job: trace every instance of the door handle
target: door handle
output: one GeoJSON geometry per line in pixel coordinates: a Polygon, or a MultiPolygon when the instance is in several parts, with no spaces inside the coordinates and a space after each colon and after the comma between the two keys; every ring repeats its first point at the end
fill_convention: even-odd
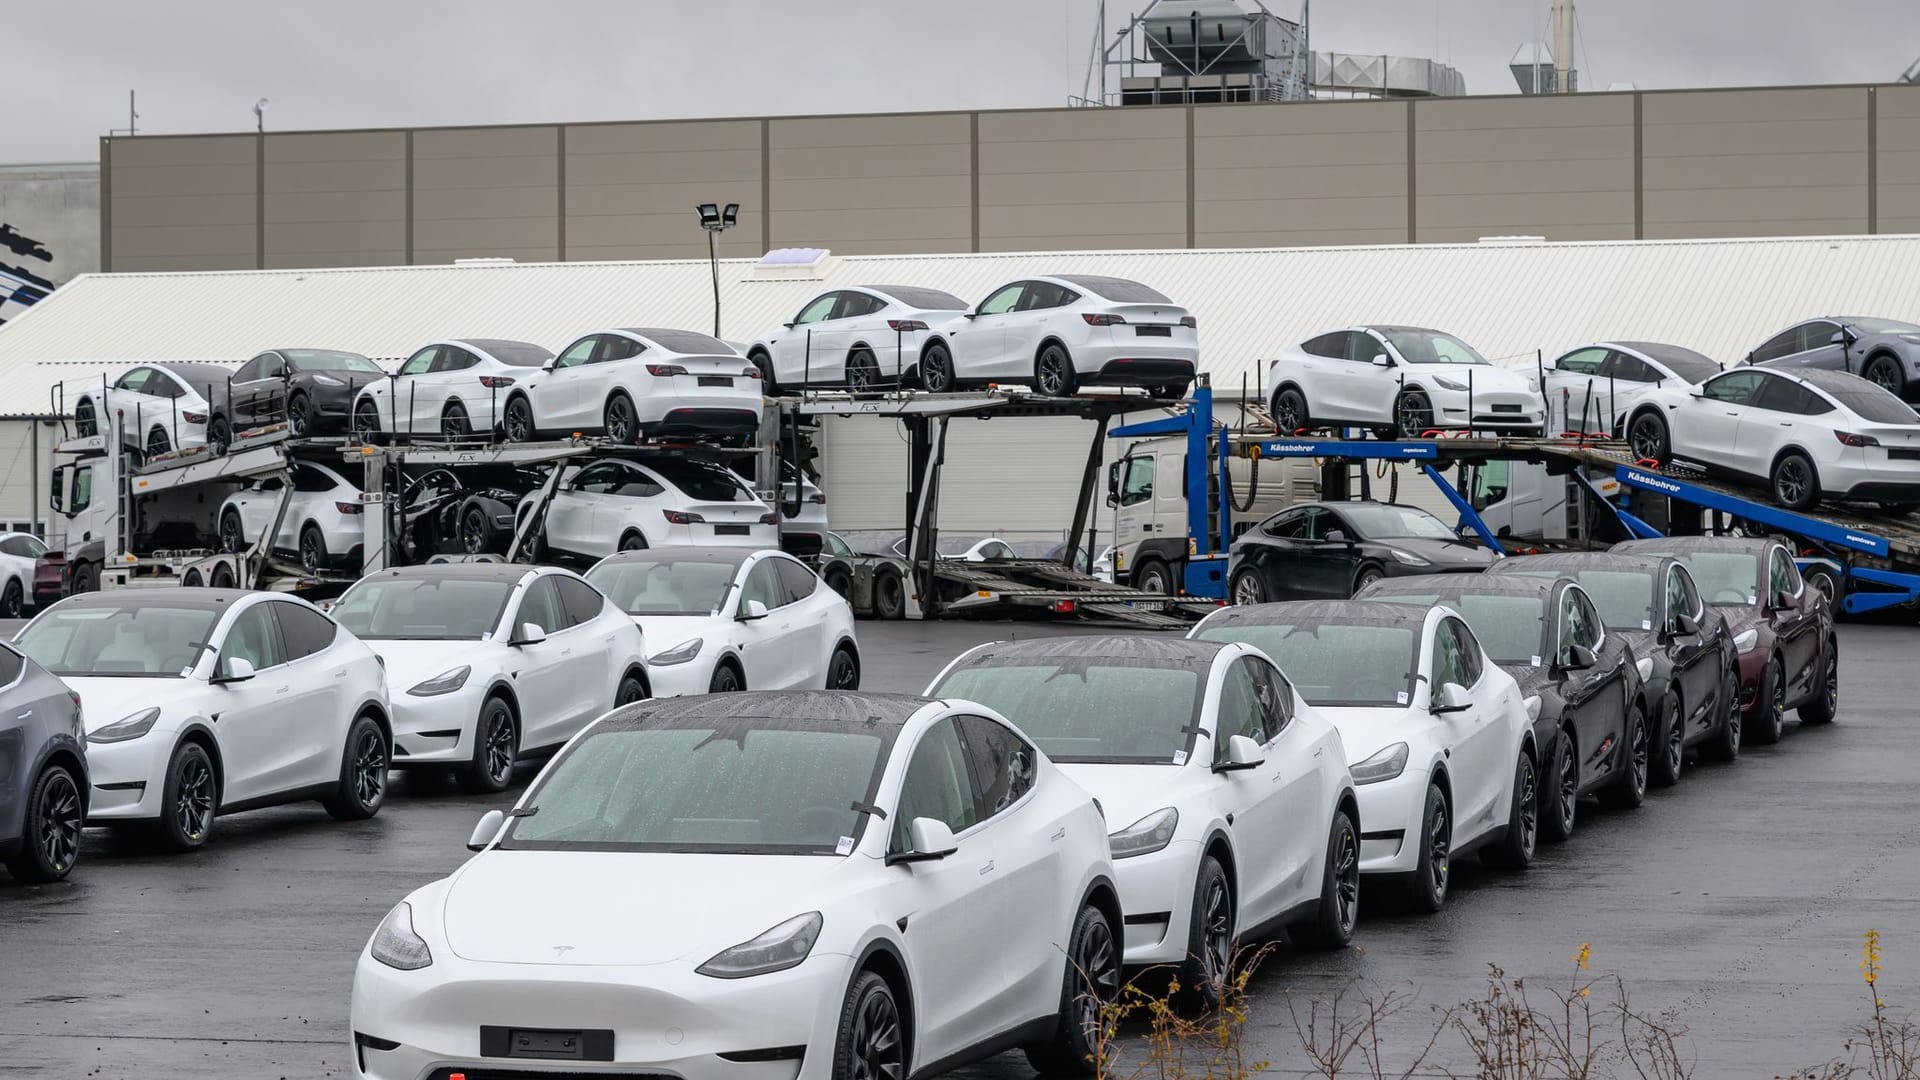
{"type": "Polygon", "coordinates": [[[18,714],[16,719],[23,720],[31,719],[33,715],[32,710],[28,710],[18,714]]]}
{"type": "Polygon", "coordinates": [[[335,677],[337,679],[345,678],[347,673],[344,669],[336,672],[335,677]]]}
{"type": "Polygon", "coordinates": [[[275,690],[275,694],[278,695],[285,694],[290,692],[290,686],[283,686],[275,690]]]}
{"type": "Polygon", "coordinates": [[[560,654],[563,657],[572,655],[572,648],[564,649],[560,654]]]}
{"type": "Polygon", "coordinates": [[[995,865],[993,861],[990,861],[979,868],[978,874],[983,876],[990,873],[994,870],[995,865]]]}

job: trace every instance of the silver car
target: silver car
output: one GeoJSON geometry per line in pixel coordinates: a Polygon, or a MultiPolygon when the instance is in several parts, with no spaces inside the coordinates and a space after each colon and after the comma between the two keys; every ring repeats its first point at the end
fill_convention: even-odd
{"type": "Polygon", "coordinates": [[[51,882],[65,877],[76,863],[88,799],[89,782],[79,694],[10,645],[0,644],[0,859],[17,882],[51,882]]]}
{"type": "Polygon", "coordinates": [[[1837,316],[1808,320],[1780,332],[1748,354],[1747,363],[1786,368],[1812,368],[1844,371],[1864,377],[1909,402],[1920,396],[1920,325],[1891,319],[1837,316]]]}

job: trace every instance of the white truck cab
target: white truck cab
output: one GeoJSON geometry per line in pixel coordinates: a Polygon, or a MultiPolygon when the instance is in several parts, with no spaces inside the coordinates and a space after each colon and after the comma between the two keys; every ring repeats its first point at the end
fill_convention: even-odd
{"type": "MultiPolygon", "coordinates": [[[[1471,467],[1466,497],[1496,538],[1518,541],[1564,541],[1581,537],[1585,523],[1579,517],[1585,504],[1573,479],[1567,476],[1550,474],[1544,465],[1518,461],[1492,460],[1471,467]]],[[[1611,500],[1620,493],[1620,482],[1611,475],[1590,477],[1594,487],[1611,500]]]]}
{"type": "MultiPolygon", "coordinates": [[[[1209,491],[1189,492],[1186,437],[1171,436],[1132,443],[1122,458],[1108,466],[1108,503],[1114,510],[1112,571],[1114,582],[1169,595],[1177,594],[1189,550],[1188,498],[1208,498],[1209,491]]],[[[1236,457],[1228,461],[1233,536],[1291,504],[1316,498],[1319,492],[1318,470],[1312,459],[1272,459],[1258,462],[1236,457]]]]}

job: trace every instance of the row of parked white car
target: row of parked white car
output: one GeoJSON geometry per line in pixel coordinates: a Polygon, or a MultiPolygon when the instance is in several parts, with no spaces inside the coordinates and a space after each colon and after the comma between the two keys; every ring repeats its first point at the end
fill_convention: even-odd
{"type": "MultiPolygon", "coordinates": [[[[1846,362],[1840,330],[1833,330],[1834,345],[1749,358],[1758,361],[1729,369],[1690,349],[1657,343],[1607,340],[1573,349],[1538,371],[1495,366],[1459,337],[1419,327],[1373,325],[1334,330],[1287,348],[1268,366],[1269,410],[1282,433],[1359,427],[1383,438],[1409,439],[1465,429],[1492,435],[1592,434],[1626,439],[1638,459],[1661,464],[1677,463],[1766,488],[1780,505],[1806,511],[1825,499],[1875,503],[1901,514],[1920,506],[1920,415],[1895,390],[1910,389],[1901,360],[1888,346],[1846,362]]],[[[1910,350],[1920,356],[1920,328],[1914,328],[1910,350]]]]}
{"type": "Polygon", "coordinates": [[[583,575],[554,567],[465,562],[401,568],[364,578],[323,609],[291,595],[175,586],[76,594],[41,611],[14,639],[24,667],[62,679],[73,697],[72,718],[33,738],[22,755],[22,778],[32,784],[50,762],[64,766],[77,794],[71,806],[44,806],[0,793],[0,812],[30,802],[20,832],[20,866],[30,878],[57,878],[71,870],[81,823],[148,831],[159,846],[177,851],[201,846],[219,815],[272,804],[318,800],[338,819],[371,817],[383,804],[389,769],[445,769],[477,793],[504,791],[519,760],[558,747],[608,709],[651,697],[754,689],[857,689],[860,653],[847,603],[804,564],[777,550],[679,548],[604,558],[583,575]]]}

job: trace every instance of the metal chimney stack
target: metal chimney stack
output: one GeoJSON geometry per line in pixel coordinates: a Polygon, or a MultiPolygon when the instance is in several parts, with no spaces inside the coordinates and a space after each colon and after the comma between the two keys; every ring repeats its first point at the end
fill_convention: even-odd
{"type": "Polygon", "coordinates": [[[1575,46],[1575,14],[1573,0],[1552,0],[1553,60],[1555,76],[1554,93],[1571,93],[1578,91],[1577,72],[1574,66],[1575,46]]]}

